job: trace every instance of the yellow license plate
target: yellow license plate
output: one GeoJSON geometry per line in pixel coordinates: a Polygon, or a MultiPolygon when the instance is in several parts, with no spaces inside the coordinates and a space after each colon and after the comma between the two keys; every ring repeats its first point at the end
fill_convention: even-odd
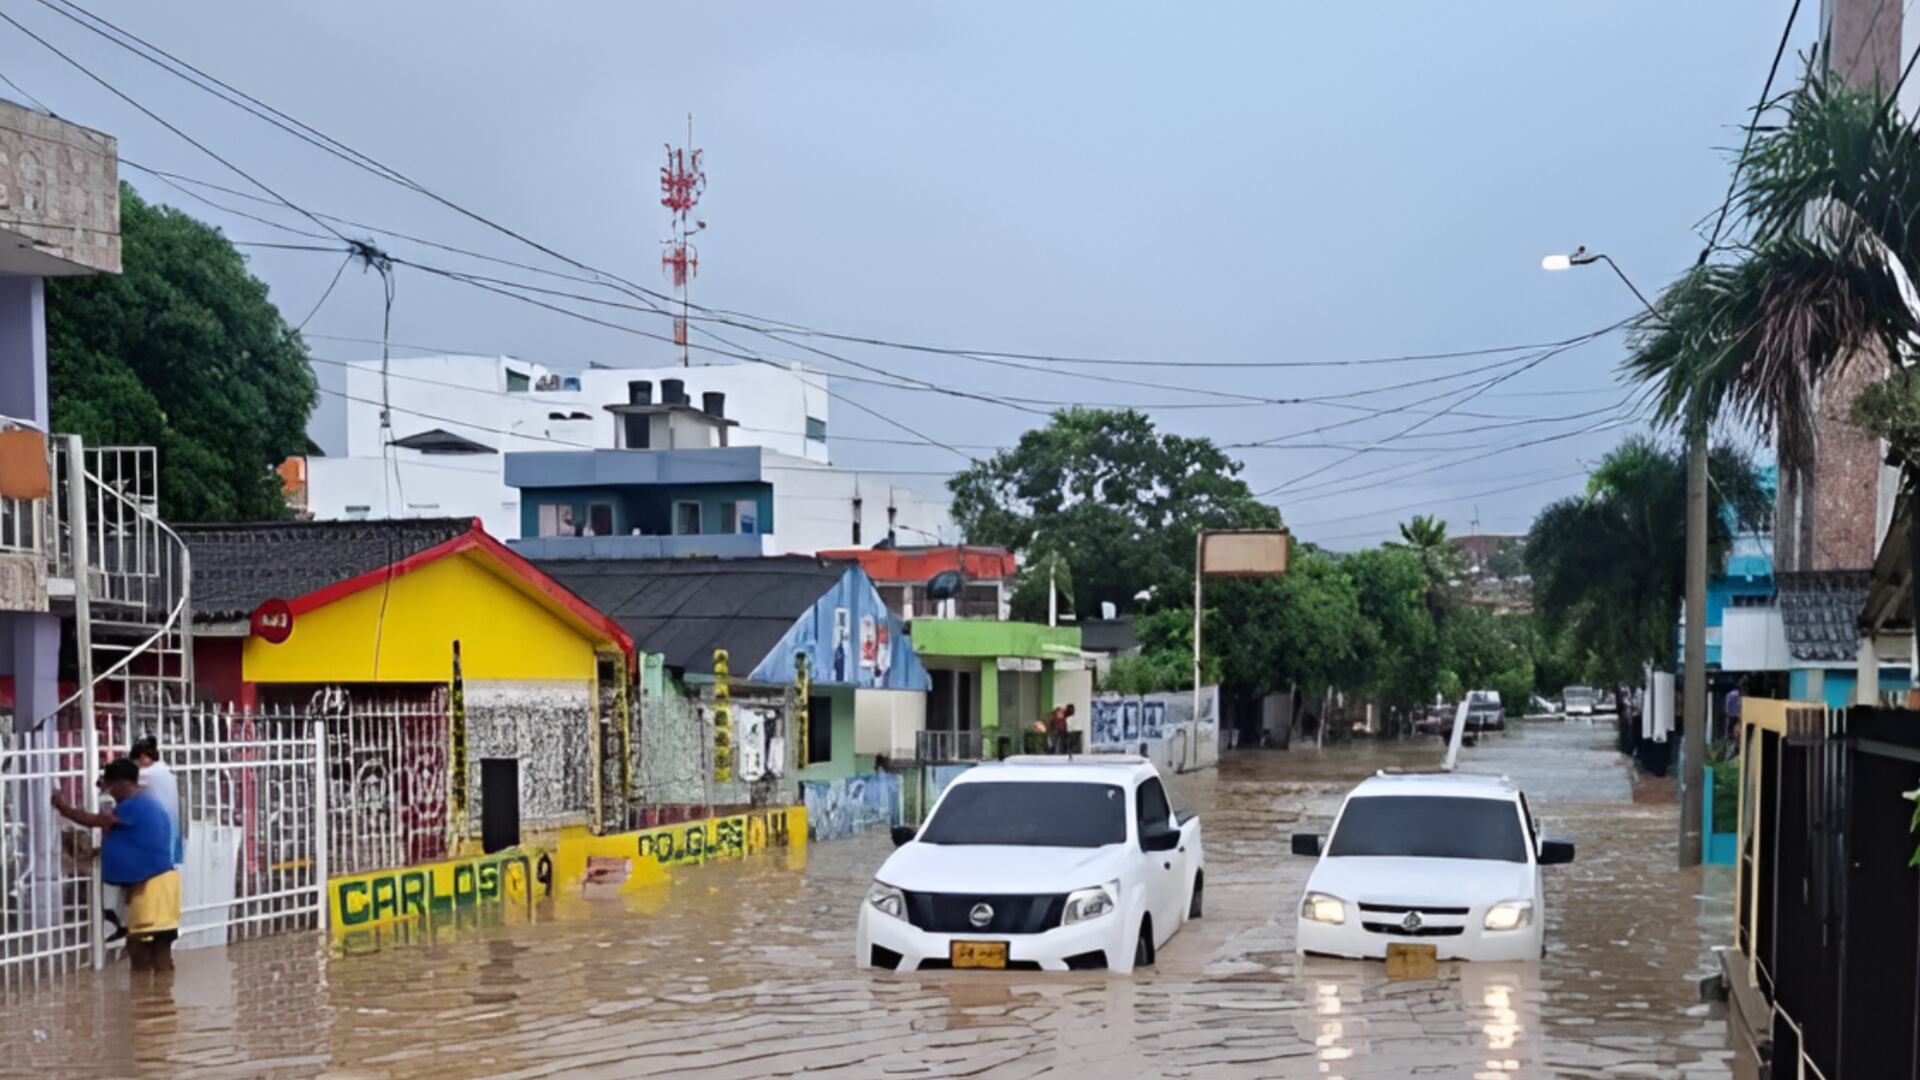
{"type": "Polygon", "coordinates": [[[954,941],[950,946],[950,958],[953,969],[1004,969],[1007,964],[1008,943],[1003,942],[954,941]]]}
{"type": "Polygon", "coordinates": [[[1386,967],[1389,980],[1430,980],[1437,977],[1437,947],[1432,945],[1391,943],[1386,948],[1386,967]]]}

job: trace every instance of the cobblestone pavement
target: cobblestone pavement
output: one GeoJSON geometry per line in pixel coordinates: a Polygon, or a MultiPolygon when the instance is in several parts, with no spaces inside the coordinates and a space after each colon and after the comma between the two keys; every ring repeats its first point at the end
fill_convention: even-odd
{"type": "Polygon", "coordinates": [[[1382,965],[1300,959],[1293,953],[1293,911],[1311,862],[1287,855],[1289,832],[1324,827],[1342,792],[1376,767],[1433,765],[1438,742],[1231,754],[1221,769],[1173,778],[1176,803],[1203,814],[1209,856],[1207,913],[1161,950],[1157,969],[1139,974],[873,973],[852,968],[853,914],[890,843],[882,834],[812,846],[803,863],[783,853],[687,871],[671,886],[610,901],[556,900],[542,923],[468,931],[455,939],[330,960],[313,936],[281,937],[184,955],[173,987],[131,986],[124,966],[9,999],[0,1033],[0,1072],[41,1075],[664,1076],[736,1078],[814,1074],[878,1077],[1718,1077],[1732,1072],[1723,1006],[1700,1004],[1693,980],[1728,933],[1730,880],[1722,870],[1675,870],[1675,808],[1632,804],[1628,771],[1601,727],[1532,722],[1464,752],[1463,768],[1507,774],[1527,789],[1547,834],[1575,839],[1579,861],[1549,870],[1548,956],[1528,964],[1442,964],[1438,981],[1387,982],[1382,965]]]}

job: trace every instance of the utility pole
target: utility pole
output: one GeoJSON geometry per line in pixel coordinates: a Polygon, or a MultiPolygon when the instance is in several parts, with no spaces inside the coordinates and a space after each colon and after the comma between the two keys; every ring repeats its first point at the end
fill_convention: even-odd
{"type": "Polygon", "coordinates": [[[1683,734],[1678,778],[1681,796],[1678,861],[1683,868],[1701,862],[1701,826],[1706,740],[1709,724],[1705,658],[1708,507],[1708,447],[1705,423],[1690,423],[1687,431],[1685,633],[1683,734]]]}
{"type": "Polygon", "coordinates": [[[703,151],[693,147],[692,117],[688,115],[687,146],[682,148],[666,147],[666,164],[660,168],[661,203],[671,211],[673,236],[664,242],[667,249],[662,257],[663,267],[680,297],[682,312],[674,323],[674,339],[681,349],[682,367],[691,366],[688,327],[690,312],[690,280],[697,275],[698,251],[689,243],[690,237],[706,228],[704,221],[695,219],[689,228],[690,213],[704,192],[706,181],[703,169],[703,151]]]}

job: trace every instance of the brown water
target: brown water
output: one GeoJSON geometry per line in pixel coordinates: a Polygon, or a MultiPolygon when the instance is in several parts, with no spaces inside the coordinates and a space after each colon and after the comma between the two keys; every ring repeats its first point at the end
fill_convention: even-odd
{"type": "Polygon", "coordinates": [[[1724,1007],[1699,1004],[1693,977],[1711,968],[1708,946],[1728,940],[1730,881],[1723,870],[1675,870],[1675,808],[1631,804],[1627,771],[1602,728],[1536,724],[1464,752],[1464,768],[1509,774],[1527,789],[1547,833],[1577,841],[1579,861],[1549,870],[1548,956],[1534,964],[1442,965],[1438,981],[1387,982],[1382,965],[1299,959],[1293,952],[1293,911],[1311,862],[1287,855],[1288,833],[1323,826],[1343,791],[1375,768],[1433,764],[1438,743],[1231,754],[1221,769],[1172,779],[1177,805],[1202,813],[1209,854],[1207,912],[1160,950],[1158,968],[1131,976],[865,972],[852,967],[854,916],[872,874],[891,847],[883,834],[813,845],[799,868],[783,853],[685,871],[672,885],[610,901],[556,900],[538,923],[466,930],[439,942],[329,959],[315,935],[287,936],[184,954],[171,987],[133,980],[124,965],[9,1000],[0,1034],[0,1072],[42,1075],[611,1076],[755,1077],[812,1074],[883,1077],[1342,1077],[1729,1076],[1724,1007]]]}

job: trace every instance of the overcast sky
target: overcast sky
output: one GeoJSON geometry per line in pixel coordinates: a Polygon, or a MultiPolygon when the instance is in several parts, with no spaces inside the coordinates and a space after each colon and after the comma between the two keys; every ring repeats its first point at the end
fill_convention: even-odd
{"type": "MultiPolygon", "coordinates": [[[[1544,274],[1539,257],[1580,244],[1607,251],[1650,293],[1692,261],[1786,18],[1787,0],[1351,4],[629,3],[148,3],[95,0],[91,10],[451,198],[567,255],[659,288],[661,144],[682,139],[690,111],[709,175],[696,301],[812,326],[894,340],[1025,353],[1165,361],[1169,367],[1067,367],[1042,374],[930,354],[846,345],[845,356],[932,382],[1016,400],[1146,404],[1163,428],[1231,444],[1275,440],[1361,448],[1427,423],[1379,450],[1235,448],[1256,491],[1292,484],[1271,497],[1303,538],[1349,549],[1381,538],[1419,509],[1444,515],[1456,530],[1524,531],[1538,507],[1581,486],[1577,472],[1638,425],[1610,427],[1623,340],[1614,334],[1544,360],[1342,401],[1395,412],[1374,416],[1335,404],[1279,405],[1074,378],[1080,372],[1271,399],[1351,394],[1529,358],[1522,353],[1335,368],[1180,368],[1179,363],[1362,359],[1570,339],[1632,315],[1637,302],[1604,268],[1544,274]]],[[[561,270],[566,267],[409,192],[342,163],[178,81],[29,0],[2,8],[139,101],[300,206],[561,270]]],[[[667,362],[672,348],[404,269],[397,274],[393,340],[571,365],[667,362]]],[[[3,24],[0,72],[59,114],[118,136],[123,158],[252,191],[246,182],[3,24]]],[[[1006,445],[1041,418],[1000,405],[842,381],[836,390],[947,444],[1006,445]]],[[[291,323],[306,317],[342,261],[338,255],[253,248],[248,254],[291,323]]],[[[379,279],[350,268],[307,329],[347,337],[379,336],[379,279]]],[[[834,457],[842,465],[932,472],[965,463],[944,448],[842,442],[834,457]]],[[[221,224],[236,240],[314,243],[207,207],[127,167],[141,193],[221,224]]],[[[899,430],[836,401],[835,434],[905,439],[899,430]]],[[[540,281],[392,239],[382,243],[402,258],[540,281]]],[[[337,361],[377,356],[377,347],[315,339],[314,354],[337,361]]],[[[807,355],[751,334],[727,333],[770,357],[807,355]]],[[[1810,47],[1816,21],[1808,4],[1790,49],[1810,47]]],[[[314,226],[286,209],[248,207],[297,228],[314,226]]],[[[660,333],[662,319],[602,311],[660,333]]],[[[322,386],[339,387],[339,368],[320,364],[322,386]]]]}

